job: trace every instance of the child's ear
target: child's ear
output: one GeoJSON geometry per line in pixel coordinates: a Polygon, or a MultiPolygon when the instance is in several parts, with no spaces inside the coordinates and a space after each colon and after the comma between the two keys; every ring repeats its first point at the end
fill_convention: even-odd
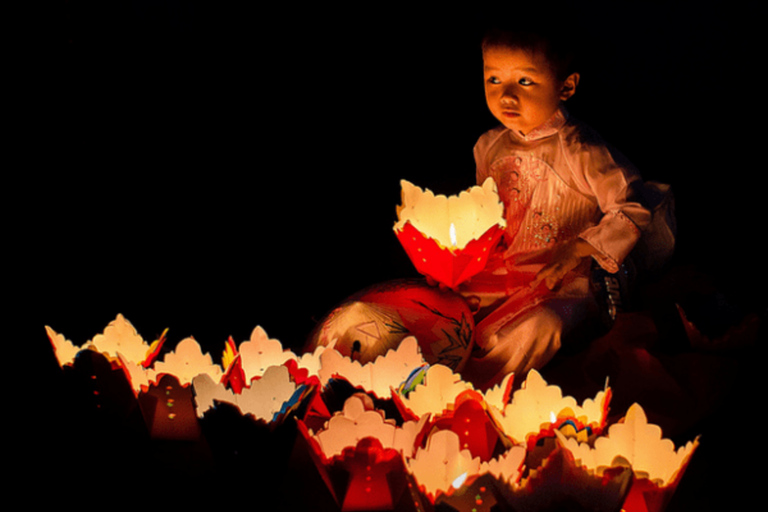
{"type": "Polygon", "coordinates": [[[567,100],[575,94],[576,88],[579,82],[580,76],[578,73],[573,73],[566,78],[563,82],[560,98],[563,101],[567,100]]]}

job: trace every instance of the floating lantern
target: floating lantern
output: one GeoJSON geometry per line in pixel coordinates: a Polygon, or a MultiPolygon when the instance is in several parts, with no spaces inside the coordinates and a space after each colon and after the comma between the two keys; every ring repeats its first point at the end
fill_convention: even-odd
{"type": "Polygon", "coordinates": [[[418,272],[450,288],[454,288],[483,270],[493,249],[502,237],[506,224],[503,204],[499,198],[495,182],[490,177],[480,186],[475,186],[454,196],[436,195],[429,190],[424,190],[402,179],[402,205],[397,209],[398,220],[394,226],[396,235],[418,272]]]}
{"type": "Polygon", "coordinates": [[[336,413],[319,432],[314,432],[299,420],[299,429],[305,439],[307,448],[319,472],[342,510],[389,510],[402,499],[406,488],[406,479],[403,458],[414,454],[416,440],[424,429],[427,418],[414,422],[406,422],[399,426],[392,420],[386,418],[383,412],[375,409],[371,398],[364,394],[357,394],[346,400],[343,410],[336,413]]]}
{"type": "Polygon", "coordinates": [[[313,351],[322,346],[327,346],[333,342],[336,350],[345,356],[365,364],[399,345],[404,338],[414,336],[418,341],[423,356],[429,364],[442,364],[457,370],[461,369],[469,356],[474,328],[473,316],[464,299],[457,294],[440,290],[421,281],[403,279],[378,284],[367,288],[346,299],[322,320],[310,337],[304,351],[313,351]]]}
{"type": "Polygon", "coordinates": [[[214,382],[208,374],[199,374],[193,381],[197,414],[202,418],[208,410],[213,408],[219,403],[228,403],[236,407],[242,415],[251,415],[255,420],[269,423],[277,421],[299,402],[307,387],[298,384],[292,379],[288,366],[269,366],[261,378],[254,380],[249,387],[243,389],[238,393],[226,389],[223,384],[214,382]]]}
{"type": "Polygon", "coordinates": [[[340,510],[381,509],[432,511],[437,510],[501,510],[530,511],[570,509],[612,512],[661,512],[671,498],[698,445],[698,438],[679,449],[661,435],[661,428],[649,424],[641,406],[634,404],[619,423],[606,426],[611,392],[609,386],[581,403],[546,382],[536,370],[530,371],[520,389],[512,394],[512,373],[498,385],[481,393],[449,366],[428,363],[415,336],[406,336],[395,347],[365,363],[342,354],[332,341],[298,357],[258,326],[239,348],[231,338],[226,342],[221,367],[189,336],[161,360],[155,360],[164,335],[151,345],[144,342],[127,320],[120,316],[100,335],[79,348],[49,327],[47,332],[70,390],[82,394],[84,406],[74,412],[103,435],[115,438],[141,430],[140,440],[203,441],[228,474],[257,479],[269,488],[294,484],[296,462],[305,469],[301,477],[318,479],[340,510]],[[271,475],[259,477],[261,459],[270,461],[271,475]]]}
{"type": "Polygon", "coordinates": [[[631,469],[623,467],[615,467],[598,475],[587,471],[577,463],[567,450],[557,447],[537,467],[529,469],[526,475],[517,482],[512,482],[508,485],[498,487],[498,491],[511,510],[522,512],[532,512],[562,510],[587,510],[595,512],[614,512],[621,511],[633,478],[631,469]]]}
{"type": "Polygon", "coordinates": [[[118,314],[114,320],[108,324],[103,333],[95,336],[91,340],[80,346],[76,346],[62,335],[47,326],[46,331],[60,366],[72,365],[75,357],[80,351],[88,349],[97,351],[115,363],[121,354],[124,360],[139,364],[145,368],[149,367],[162,348],[167,330],[156,340],[152,344],[147,344],[134,327],[123,315],[118,314]]]}
{"type": "Polygon", "coordinates": [[[491,410],[505,434],[518,443],[534,443],[542,436],[554,437],[553,428],[558,427],[570,419],[576,420],[576,431],[588,426],[598,434],[605,426],[611,394],[610,388],[606,387],[603,391],[598,392],[594,399],[586,399],[580,407],[573,397],[563,395],[562,390],[557,386],[548,384],[536,370],[530,370],[520,389],[513,394],[511,402],[500,408],[492,406],[491,410]]]}
{"type": "Polygon", "coordinates": [[[149,367],[157,356],[165,340],[166,331],[151,344],[146,343],[133,326],[123,315],[119,314],[103,331],[79,347],[48,326],[44,327],[58,362],[65,374],[65,385],[72,388],[82,407],[81,414],[87,414],[91,419],[111,425],[124,431],[130,426],[129,431],[145,435],[147,423],[138,398],[142,390],[146,391],[157,376],[149,367]]]}
{"type": "Polygon", "coordinates": [[[648,422],[645,413],[639,404],[633,404],[628,410],[624,420],[610,426],[606,436],[597,438],[592,446],[558,434],[561,443],[583,467],[598,475],[616,466],[628,466],[632,468],[635,478],[623,508],[627,512],[659,512],[663,510],[674,492],[693,454],[698,446],[698,438],[676,450],[671,440],[662,438],[661,428],[648,422]]]}
{"type": "Polygon", "coordinates": [[[371,393],[379,398],[390,398],[393,386],[405,381],[414,369],[421,367],[425,362],[421,354],[417,340],[413,337],[406,337],[399,346],[378,357],[374,361],[364,364],[344,356],[332,346],[326,348],[320,355],[320,368],[317,373],[322,385],[326,385],[331,379],[343,379],[363,391],[371,393]]]}
{"type": "Polygon", "coordinates": [[[270,338],[261,326],[256,326],[252,332],[249,340],[242,343],[238,348],[231,338],[226,343],[222,359],[225,366],[224,383],[237,392],[253,380],[261,377],[269,367],[282,365],[289,362],[294,362],[298,368],[306,370],[309,375],[317,375],[320,367],[320,356],[326,347],[320,346],[316,347],[314,352],[308,352],[299,357],[292,351],[284,348],[279,340],[270,338]]]}
{"type": "MultiPolygon", "coordinates": [[[[419,491],[432,505],[440,502],[463,501],[449,499],[454,495],[466,496],[466,489],[476,484],[478,477],[485,475],[490,475],[494,486],[502,482],[516,482],[520,477],[525,457],[525,449],[521,446],[514,446],[496,458],[485,462],[479,457],[474,457],[469,449],[462,448],[460,436],[452,430],[435,430],[428,437],[424,447],[418,448],[412,458],[406,458],[406,468],[414,480],[419,491]]],[[[494,503],[486,502],[486,506],[494,503]]]]}
{"type": "Polygon", "coordinates": [[[399,388],[393,396],[404,417],[418,418],[427,414],[442,415],[455,404],[457,398],[468,391],[473,391],[487,403],[497,409],[503,409],[509,398],[514,374],[508,374],[500,384],[482,393],[476,390],[472,384],[461,379],[460,375],[454,372],[450,368],[440,365],[435,365],[418,369],[422,373],[417,382],[411,385],[411,389],[399,388]]]}
{"type": "Polygon", "coordinates": [[[510,445],[487,411],[487,407],[481,394],[475,391],[468,390],[460,394],[452,408],[434,419],[431,423],[431,428],[439,430],[451,430],[459,436],[461,447],[470,451],[473,457],[478,457],[484,462],[491,460],[496,454],[502,451],[510,445]]]}
{"type": "Polygon", "coordinates": [[[316,440],[319,448],[324,456],[328,459],[342,454],[345,448],[353,447],[366,437],[375,437],[384,448],[392,448],[408,456],[412,455],[415,448],[415,440],[428,422],[428,416],[416,421],[409,421],[398,427],[394,420],[388,420],[382,411],[376,410],[371,399],[363,394],[357,394],[346,400],[343,410],[333,415],[324,428],[316,433],[309,432],[316,440]]]}
{"type": "MultiPolygon", "coordinates": [[[[137,396],[152,437],[158,439],[196,440],[201,436],[193,402],[192,385],[193,379],[199,375],[207,375],[216,380],[221,379],[222,371],[220,366],[214,363],[210,354],[203,352],[201,347],[194,338],[188,337],[181,341],[172,352],[167,353],[163,359],[155,362],[153,369],[146,371],[145,375],[153,375],[147,388],[143,384],[137,396]]],[[[134,379],[138,372],[134,370],[132,374],[134,379]]]]}

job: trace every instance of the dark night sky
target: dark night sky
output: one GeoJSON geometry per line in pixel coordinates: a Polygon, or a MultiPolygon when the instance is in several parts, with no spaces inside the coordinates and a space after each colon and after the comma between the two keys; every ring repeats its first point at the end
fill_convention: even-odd
{"type": "MultiPolygon", "coordinates": [[[[40,117],[33,120],[36,140],[30,162],[43,170],[27,176],[28,205],[41,215],[30,218],[24,263],[29,264],[35,310],[45,312],[44,321],[77,340],[86,341],[121,311],[149,338],[168,326],[176,339],[190,335],[217,348],[229,334],[243,340],[256,323],[293,346],[332,305],[366,285],[413,273],[392,232],[401,178],[449,194],[473,184],[471,148],[478,136],[495,123],[484,107],[474,10],[428,13],[382,9],[356,13],[317,7],[295,13],[171,0],[147,2],[65,2],[43,23],[53,59],[40,117]]],[[[711,263],[742,261],[744,248],[752,245],[754,210],[745,200],[756,200],[756,188],[748,185],[756,171],[753,121],[756,115],[754,49],[748,40],[751,15],[717,2],[697,7],[578,9],[573,16],[590,36],[594,50],[570,110],[596,128],[638,165],[645,178],[672,183],[678,203],[681,251],[711,263]]]]}
{"type": "MultiPolygon", "coordinates": [[[[78,345],[95,336],[120,312],[149,340],[168,327],[171,346],[191,334],[218,359],[227,336],[243,342],[257,324],[288,347],[300,347],[317,320],[348,295],[380,281],[416,275],[392,232],[401,178],[442,193],[454,193],[473,184],[472,146],[480,134],[496,124],[485,109],[474,10],[449,8],[439,13],[369,6],[366,11],[324,7],[296,8],[239,7],[222,2],[138,0],[131,2],[61,1],[39,18],[40,48],[44,51],[21,133],[26,148],[20,187],[11,192],[14,243],[22,289],[13,294],[24,318],[23,334],[49,357],[43,325],[49,325],[78,345]]],[[[570,108],[628,156],[646,178],[672,184],[677,203],[680,240],[677,260],[706,268],[734,295],[750,302],[764,281],[756,245],[764,230],[758,226],[758,176],[762,173],[757,63],[763,60],[754,26],[758,15],[731,2],[632,4],[620,2],[607,8],[580,8],[571,16],[585,27],[594,49],[570,108]]]]}

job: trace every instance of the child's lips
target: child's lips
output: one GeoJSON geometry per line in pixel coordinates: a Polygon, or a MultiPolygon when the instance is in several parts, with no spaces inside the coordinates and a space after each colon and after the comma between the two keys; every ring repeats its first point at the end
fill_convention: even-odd
{"type": "Polygon", "coordinates": [[[505,110],[501,112],[502,116],[506,117],[507,118],[516,118],[520,116],[520,113],[515,111],[505,110]]]}

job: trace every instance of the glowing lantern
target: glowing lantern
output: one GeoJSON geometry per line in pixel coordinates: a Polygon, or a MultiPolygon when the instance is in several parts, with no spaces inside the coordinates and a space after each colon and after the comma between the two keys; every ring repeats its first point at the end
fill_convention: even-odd
{"type": "Polygon", "coordinates": [[[557,510],[588,510],[596,512],[615,512],[621,510],[633,478],[631,470],[623,467],[616,467],[597,475],[586,470],[578,464],[567,450],[557,447],[537,467],[529,469],[521,480],[496,488],[512,511],[531,512],[557,510]]]}
{"type": "Polygon", "coordinates": [[[402,193],[402,204],[397,211],[398,219],[394,227],[397,237],[417,270],[423,275],[428,276],[453,289],[482,270],[485,266],[492,251],[502,237],[506,223],[503,214],[504,207],[498,196],[495,182],[490,177],[480,186],[476,186],[453,196],[436,195],[429,190],[423,190],[407,181],[401,181],[402,193]]]}
{"type": "Polygon", "coordinates": [[[191,384],[193,378],[201,374],[207,374],[217,380],[221,377],[222,373],[221,367],[213,362],[210,354],[204,354],[200,345],[191,336],[181,341],[176,347],[174,351],[167,354],[163,360],[155,363],[154,369],[157,374],[170,374],[177,378],[182,385],[187,385],[191,384]]]}
{"type": "Polygon", "coordinates": [[[89,349],[100,353],[114,363],[122,356],[124,360],[135,363],[147,368],[158,354],[165,340],[166,331],[156,340],[152,344],[147,344],[128,320],[119,313],[114,320],[108,324],[103,333],[95,336],[82,346],[76,346],[62,335],[47,326],[46,331],[60,366],[71,365],[76,355],[83,350],[89,349]]]}
{"type": "Polygon", "coordinates": [[[451,430],[435,430],[429,436],[424,447],[419,447],[412,458],[406,458],[406,468],[414,480],[419,491],[432,504],[455,501],[449,497],[462,493],[467,487],[475,485],[479,476],[488,475],[494,478],[484,480],[495,486],[502,482],[516,482],[520,476],[525,457],[525,448],[515,445],[495,459],[485,462],[478,457],[473,457],[469,449],[464,449],[459,435],[451,430]]]}
{"type": "Polygon", "coordinates": [[[353,386],[373,394],[379,398],[390,398],[394,383],[400,383],[406,380],[413,370],[422,366],[425,362],[421,354],[417,340],[413,337],[408,337],[403,340],[398,347],[378,357],[374,361],[364,364],[344,356],[332,347],[326,347],[320,356],[320,368],[317,373],[322,385],[326,385],[331,379],[341,378],[347,381],[353,386]]]}
{"type": "Polygon", "coordinates": [[[311,375],[317,375],[320,367],[320,356],[326,347],[316,347],[314,353],[306,353],[300,357],[288,349],[284,349],[280,341],[269,337],[266,332],[261,326],[256,326],[252,332],[249,340],[240,344],[239,349],[231,338],[226,343],[222,359],[225,366],[225,373],[222,381],[236,392],[248,386],[251,381],[261,377],[270,366],[279,366],[292,361],[296,364],[298,368],[304,369],[311,375]]]}
{"type": "MultiPolygon", "coordinates": [[[[457,398],[468,391],[477,392],[472,384],[462,380],[460,376],[449,368],[441,365],[434,365],[420,369],[422,374],[418,382],[414,383],[409,390],[401,387],[393,397],[403,416],[415,418],[421,417],[427,414],[441,415],[455,404],[457,398]]],[[[509,398],[514,374],[508,374],[499,385],[492,388],[483,393],[476,392],[485,402],[496,409],[503,408],[509,398]]]]}
{"type": "Polygon", "coordinates": [[[426,424],[426,418],[418,422],[406,422],[398,427],[393,420],[386,419],[384,413],[375,409],[371,398],[364,394],[357,394],[346,400],[343,410],[335,414],[319,432],[315,433],[300,420],[298,424],[312,459],[337,502],[342,510],[377,510],[404,509],[393,506],[400,501],[406,487],[403,457],[413,455],[415,442],[426,424]]]}
{"type": "Polygon", "coordinates": [[[427,417],[417,421],[404,422],[402,426],[398,427],[393,420],[387,420],[382,412],[374,409],[373,402],[368,396],[358,394],[353,396],[346,400],[343,410],[333,415],[324,428],[315,434],[310,431],[316,440],[321,451],[325,457],[329,459],[335,456],[341,455],[345,448],[353,447],[366,437],[372,437],[377,438],[384,448],[392,448],[408,456],[412,455],[416,438],[423,429],[427,422],[427,417]]]}
{"type": "Polygon", "coordinates": [[[451,430],[459,436],[462,449],[468,449],[473,457],[480,457],[481,461],[487,462],[493,458],[496,453],[509,444],[492,419],[487,411],[487,407],[481,394],[475,391],[465,391],[458,396],[452,409],[437,417],[431,423],[433,429],[451,430]]]}
{"type": "Polygon", "coordinates": [[[239,393],[235,393],[225,388],[222,383],[216,384],[208,374],[200,374],[193,381],[196,407],[198,416],[202,418],[208,410],[214,408],[217,403],[228,403],[236,407],[244,415],[252,415],[254,419],[268,423],[275,422],[293,406],[298,403],[306,390],[306,386],[297,384],[292,378],[288,367],[282,365],[268,367],[262,377],[253,381],[249,387],[242,389],[239,393]]]}
{"type": "Polygon", "coordinates": [[[133,326],[123,315],[118,314],[114,320],[108,324],[104,331],[82,345],[77,346],[47,325],[46,331],[58,362],[66,377],[65,384],[77,390],[77,399],[83,400],[84,412],[93,415],[92,419],[117,424],[130,425],[132,431],[145,433],[146,423],[138,398],[141,391],[148,389],[152,380],[156,379],[156,373],[149,368],[165,341],[165,332],[151,344],[146,343],[133,326]]]}
{"type": "Polygon", "coordinates": [[[599,433],[605,425],[611,395],[610,388],[600,391],[594,399],[586,399],[580,407],[573,397],[563,395],[559,386],[548,385],[536,370],[531,369],[520,389],[513,394],[511,402],[502,408],[491,407],[492,413],[506,435],[518,443],[532,443],[542,436],[553,437],[553,427],[560,426],[568,420],[576,420],[577,430],[589,426],[594,432],[599,433]]]}
{"type": "Polygon", "coordinates": [[[149,381],[148,389],[143,388],[137,397],[152,437],[159,439],[194,440],[199,438],[200,432],[193,401],[191,383],[196,376],[206,374],[218,380],[222,373],[221,367],[213,362],[210,354],[204,354],[199,344],[193,338],[189,337],[181,341],[172,352],[167,353],[163,360],[155,362],[153,370],[154,380],[149,381]]]}
{"type": "Polygon", "coordinates": [[[571,452],[578,463],[597,474],[601,473],[612,467],[629,465],[633,470],[635,478],[623,508],[627,512],[659,512],[664,509],[675,490],[693,454],[698,446],[698,438],[677,450],[671,440],[662,438],[662,432],[658,426],[648,423],[645,413],[640,405],[634,403],[629,409],[623,421],[610,426],[606,437],[600,437],[594,442],[594,446],[558,435],[563,446],[571,452]]]}
{"type": "Polygon", "coordinates": [[[480,457],[473,458],[469,450],[461,449],[458,435],[449,430],[441,430],[430,436],[425,447],[418,450],[413,458],[407,460],[407,467],[410,473],[413,474],[421,489],[434,504],[438,494],[449,492],[453,487],[454,483],[461,485],[468,474],[479,474],[481,463],[480,457]]]}

